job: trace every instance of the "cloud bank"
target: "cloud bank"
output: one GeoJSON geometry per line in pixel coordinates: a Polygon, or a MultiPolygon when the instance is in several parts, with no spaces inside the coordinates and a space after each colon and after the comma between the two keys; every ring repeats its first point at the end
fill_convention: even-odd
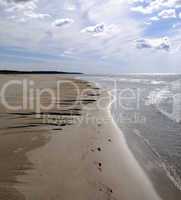
{"type": "Polygon", "coordinates": [[[138,49],[144,49],[148,48],[148,49],[150,48],[158,50],[162,50],[169,51],[171,47],[171,45],[169,39],[170,38],[164,37],[163,38],[149,39],[143,39],[137,40],[137,44],[136,45],[138,49]]]}
{"type": "Polygon", "coordinates": [[[60,0],[54,0],[50,1],[44,0],[0,0],[0,26],[4,28],[0,28],[0,55],[2,64],[9,66],[14,63],[26,67],[26,62],[21,63],[20,52],[21,51],[22,60],[31,56],[31,62],[30,66],[34,66],[40,55],[43,67],[46,62],[58,66],[65,66],[77,71],[72,67],[77,67],[81,70],[94,71],[101,71],[128,72],[134,69],[140,71],[152,70],[151,66],[155,66],[161,71],[165,70],[160,66],[167,66],[167,69],[177,69],[180,58],[181,34],[181,0],[104,0],[100,1],[96,0],[60,0]],[[137,69],[135,63],[139,66],[137,69]],[[24,57],[23,53],[27,54],[24,57]],[[89,65],[91,67],[84,67],[89,65]],[[42,60],[45,60],[44,64],[42,60]]]}

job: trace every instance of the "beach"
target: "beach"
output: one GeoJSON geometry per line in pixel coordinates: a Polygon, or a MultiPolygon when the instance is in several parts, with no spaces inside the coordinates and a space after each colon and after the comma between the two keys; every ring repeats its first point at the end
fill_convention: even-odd
{"type": "Polygon", "coordinates": [[[92,83],[67,76],[55,75],[8,75],[0,77],[0,85],[3,86],[7,82],[13,80],[18,80],[18,83],[10,85],[6,93],[6,100],[13,105],[19,105],[19,102],[27,100],[28,105],[23,105],[26,109],[21,109],[13,111],[7,109],[1,102],[0,109],[0,148],[1,152],[0,161],[0,199],[6,200],[17,199],[38,200],[42,199],[47,200],[53,199],[58,200],[70,200],[74,199],[81,200],[89,200],[93,199],[98,200],[160,200],[151,183],[128,148],[122,133],[115,123],[110,113],[111,97],[107,91],[99,89],[92,83]],[[28,85],[33,90],[22,100],[23,91],[17,88],[23,80],[28,80],[28,85]],[[49,88],[57,94],[57,90],[61,90],[61,99],[51,94],[50,90],[42,91],[45,88],[49,88]],[[57,81],[60,81],[61,87],[57,87],[57,81]],[[39,106],[41,98],[41,106],[39,106]],[[53,99],[53,103],[49,100],[53,99]]]}
{"type": "Polygon", "coordinates": [[[163,200],[179,200],[181,196],[181,186],[180,159],[181,161],[180,152],[180,140],[181,124],[179,123],[180,119],[181,97],[180,99],[181,76],[174,74],[161,75],[155,74],[121,74],[123,75],[107,76],[83,76],[82,78],[96,83],[96,85],[110,91],[110,92],[116,98],[111,107],[111,113],[115,122],[123,134],[127,144],[132,153],[140,165],[151,181],[155,189],[163,200]]]}

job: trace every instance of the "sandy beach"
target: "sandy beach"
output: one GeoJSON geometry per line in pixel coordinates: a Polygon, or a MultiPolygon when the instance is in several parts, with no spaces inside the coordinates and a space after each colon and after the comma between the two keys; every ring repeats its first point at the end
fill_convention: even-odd
{"type": "MultiPolygon", "coordinates": [[[[110,111],[111,98],[107,91],[103,91],[97,88],[92,84],[84,81],[71,78],[67,76],[54,75],[38,76],[29,75],[23,76],[17,75],[13,76],[9,75],[5,76],[0,77],[1,90],[4,84],[11,80],[24,80],[33,81],[31,88],[41,89],[50,88],[57,93],[56,81],[61,81],[61,96],[61,100],[54,99],[54,104],[60,106],[52,106],[49,110],[44,109],[45,105],[50,105],[50,95],[48,91],[41,92],[41,102],[43,106],[39,109],[37,103],[37,96],[33,96],[35,89],[27,98],[32,106],[26,106],[25,110],[20,109],[17,111],[8,110],[1,102],[0,107],[0,195],[0,199],[7,200],[19,200],[23,199],[32,200],[70,200],[74,199],[81,200],[160,200],[152,185],[135,159],[128,148],[123,135],[113,120],[110,111]],[[77,96],[77,90],[81,93],[77,96]],[[34,111],[32,105],[36,105],[34,111]]],[[[6,94],[6,100],[16,105],[22,102],[22,90],[18,90],[17,86],[10,86],[6,94]]]]}

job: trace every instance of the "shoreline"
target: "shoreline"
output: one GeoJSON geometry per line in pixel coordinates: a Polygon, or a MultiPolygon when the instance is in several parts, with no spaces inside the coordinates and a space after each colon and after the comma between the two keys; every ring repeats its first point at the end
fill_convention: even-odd
{"type": "Polygon", "coordinates": [[[154,194],[155,194],[156,199],[161,200],[162,200],[161,196],[158,195],[157,191],[154,187],[153,184],[149,178],[146,172],[144,171],[139,163],[132,152],[128,145],[125,137],[122,131],[118,126],[116,122],[113,117],[111,110],[112,103],[111,105],[110,103],[108,110],[107,109],[108,114],[112,120],[113,125],[117,131],[118,134],[122,134],[123,144],[124,142],[126,147],[127,152],[130,156],[131,159],[133,159],[138,168],[142,174],[144,180],[148,182],[147,183],[152,191],[153,193],[154,194]]]}
{"type": "MultiPolygon", "coordinates": [[[[4,134],[0,138],[6,138],[6,149],[7,143],[14,148],[9,152],[9,156],[18,159],[17,164],[11,165],[12,169],[16,171],[18,166],[18,173],[12,174],[12,177],[8,175],[5,179],[10,178],[10,182],[14,181],[12,185],[8,184],[7,186],[9,198],[15,198],[15,194],[10,191],[13,189],[18,193],[17,199],[37,200],[42,199],[58,199],[73,200],[71,199],[86,200],[96,199],[103,200],[117,200],[121,199],[126,200],[160,200],[155,190],[129,149],[127,145],[123,134],[118,127],[112,117],[110,108],[111,104],[111,100],[107,93],[103,91],[97,96],[89,91],[81,101],[84,102],[83,107],[76,107],[73,113],[78,122],[67,124],[64,122],[59,126],[50,122],[39,127],[40,119],[35,119],[31,113],[7,114],[7,117],[12,118],[11,123],[12,129],[6,129],[6,124],[9,126],[9,122],[5,119],[6,123],[2,123],[4,127],[4,134]],[[102,109],[96,104],[100,98],[104,98],[100,105],[104,105],[102,109]],[[13,147],[16,140],[18,146],[13,147]],[[38,122],[38,127],[31,125],[37,125],[38,122]]],[[[63,76],[56,76],[52,78],[28,76],[26,77],[36,79],[38,87],[50,87],[54,88],[55,80],[64,79],[70,79],[63,76]]],[[[95,87],[90,85],[90,82],[75,79],[71,79],[83,89],[93,89],[97,93],[101,92],[95,87]]],[[[67,97],[67,100],[62,102],[65,105],[69,104],[75,97],[71,88],[66,86],[62,93],[67,97]]],[[[60,112],[54,108],[48,114],[53,117],[62,115],[70,117],[64,106],[60,112]]],[[[1,172],[6,172],[7,169],[0,166],[1,172]]],[[[5,199],[5,194],[1,194],[0,198],[5,199]]],[[[43,98],[46,104],[49,98],[43,98]]],[[[5,158],[5,162],[9,163],[9,159],[5,158]]],[[[1,113],[5,112],[1,107],[1,113]]],[[[10,75],[9,80],[13,79],[10,75]]],[[[5,183],[1,182],[1,185],[5,183]]]]}
{"type": "Polygon", "coordinates": [[[71,199],[76,197],[76,199],[91,199],[92,195],[97,199],[112,199],[117,200],[121,199],[128,200],[132,199],[141,200],[156,200],[160,199],[154,190],[151,184],[137,162],[133,157],[124,140],[124,137],[114,121],[112,117],[110,109],[111,104],[110,102],[106,109],[100,110],[94,105],[95,103],[89,105],[90,110],[88,112],[84,110],[83,116],[87,113],[91,119],[97,115],[100,120],[104,119],[107,123],[95,124],[95,122],[87,123],[83,122],[78,128],[75,126],[65,128],[63,132],[64,139],[62,135],[54,135],[48,143],[48,144],[39,149],[29,153],[28,157],[35,167],[35,170],[29,171],[26,176],[20,178],[21,181],[29,180],[29,188],[21,185],[16,188],[29,200],[44,198],[43,199],[55,198],[71,199]],[[96,147],[101,148],[101,152],[97,152],[96,147]],[[32,198],[32,192],[36,190],[36,194],[32,198]],[[45,189],[49,190],[48,194],[44,194],[45,189]],[[114,166],[116,162],[118,166],[114,166]],[[41,163],[38,162],[41,158],[41,163]],[[68,157],[64,158],[66,154],[68,157]],[[130,192],[130,187],[132,188],[130,192]]]}
{"type": "MultiPolygon", "coordinates": [[[[118,109],[116,111],[116,101],[115,103],[115,108],[113,104],[111,111],[112,116],[120,130],[123,131],[124,136],[128,147],[136,160],[151,182],[155,189],[162,199],[169,200],[175,199],[179,199],[181,194],[177,184],[180,184],[180,179],[175,175],[174,168],[170,169],[168,163],[164,163],[163,156],[162,159],[156,149],[152,147],[147,139],[145,139],[144,134],[147,136],[147,132],[151,134],[151,132],[156,134],[156,128],[150,126],[146,131],[146,129],[142,130],[144,126],[139,127],[138,123],[143,124],[143,121],[140,121],[146,117],[135,119],[133,117],[130,127],[129,125],[130,121],[127,122],[121,121],[120,122],[119,113],[122,117],[125,113],[125,117],[126,116],[125,112],[118,109]],[[174,180],[171,180],[168,173],[174,176],[174,180]],[[142,135],[138,130],[142,131],[142,135]],[[175,180],[176,182],[177,187],[175,185],[175,180]],[[137,123],[134,125],[135,121],[137,123]],[[153,129],[153,131],[149,131],[153,129]]],[[[114,87],[106,81],[112,80],[110,76],[104,77],[103,79],[99,77],[94,77],[88,78],[85,76],[84,80],[91,80],[96,83],[101,87],[110,88],[110,89],[114,87]]],[[[141,88],[143,87],[146,90],[150,90],[141,84],[135,86],[134,84],[129,84],[129,79],[127,79],[128,83],[124,84],[122,87],[120,84],[118,89],[123,90],[128,87],[134,90],[137,86],[141,88]]],[[[166,82],[162,88],[171,81],[173,82],[173,77],[175,80],[175,76],[168,78],[163,78],[153,77],[153,79],[150,79],[150,82],[156,80],[161,83],[161,81],[166,82]]],[[[153,115],[152,111],[148,115],[148,109],[145,109],[145,113],[143,109],[139,112],[138,110],[138,116],[146,116],[150,120],[149,116],[153,115]]],[[[165,125],[160,123],[159,127],[159,122],[161,117],[156,115],[155,120],[158,116],[158,123],[152,123],[159,128],[157,129],[159,130],[165,125]]],[[[172,127],[172,124],[168,120],[164,122],[172,127]]],[[[120,76],[119,79],[125,78],[125,76],[120,76]]],[[[130,77],[131,80],[135,78],[135,76],[130,77]]],[[[141,79],[146,78],[142,76],[143,77],[139,77],[141,81],[141,79]]],[[[133,116],[137,111],[133,112],[133,116]]],[[[178,129],[176,133],[179,133],[178,129]]],[[[163,133],[164,127],[162,131],[163,133]]],[[[159,131],[158,133],[159,136],[159,131]]],[[[154,88],[155,91],[155,87],[154,88]]]]}

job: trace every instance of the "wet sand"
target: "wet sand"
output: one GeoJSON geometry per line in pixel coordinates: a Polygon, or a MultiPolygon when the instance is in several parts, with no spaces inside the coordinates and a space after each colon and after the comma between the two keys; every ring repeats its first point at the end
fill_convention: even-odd
{"type": "MultiPolygon", "coordinates": [[[[67,200],[77,199],[80,200],[121,200],[155,200],[160,199],[154,190],[151,184],[128,149],[123,136],[112,119],[110,112],[110,104],[111,100],[106,91],[102,91],[87,82],[68,78],[65,76],[33,76],[29,75],[25,76],[11,76],[9,75],[0,77],[0,86],[9,80],[16,79],[21,80],[26,79],[35,81],[35,88],[44,88],[48,87],[56,90],[55,84],[56,80],[71,80],[77,85],[80,91],[93,88],[94,92],[88,90],[77,100],[75,87],[65,84],[61,93],[62,97],[60,102],[55,102],[62,106],[58,108],[51,108],[51,110],[41,110],[38,117],[33,110],[22,110],[11,112],[1,104],[0,107],[0,166],[0,199],[7,200],[15,199],[40,200],[60,199],[67,200]],[[79,102],[70,110],[69,106],[76,102],[79,102]],[[102,108],[98,107],[101,98],[102,108]]],[[[20,91],[14,88],[6,94],[10,102],[20,102],[22,94],[20,91]]],[[[49,97],[45,93],[42,99],[44,105],[49,104],[49,97]]]]}

